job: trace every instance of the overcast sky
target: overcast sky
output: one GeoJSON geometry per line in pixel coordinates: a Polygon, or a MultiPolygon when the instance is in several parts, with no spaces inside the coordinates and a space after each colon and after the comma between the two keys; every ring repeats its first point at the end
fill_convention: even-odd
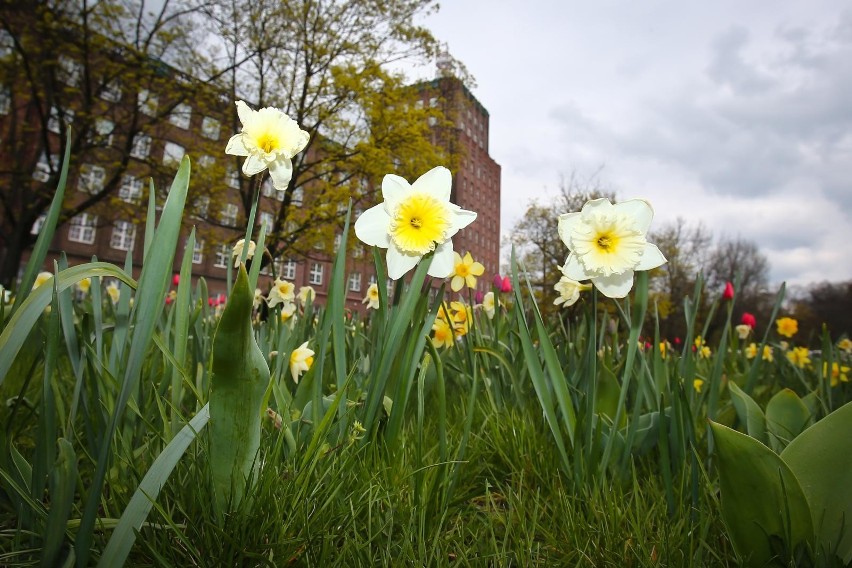
{"type": "Polygon", "coordinates": [[[715,235],[740,236],[756,241],[771,261],[771,281],[795,284],[852,279],[852,4],[845,1],[716,0],[709,2],[587,0],[583,1],[445,0],[439,12],[423,21],[476,78],[475,95],[490,112],[490,154],[502,167],[502,223],[505,236],[532,197],[554,195],[561,175],[590,176],[601,167],[600,180],[622,200],[640,196],[651,201],[656,211],[655,227],[682,217],[691,223],[702,221],[715,235]]]}

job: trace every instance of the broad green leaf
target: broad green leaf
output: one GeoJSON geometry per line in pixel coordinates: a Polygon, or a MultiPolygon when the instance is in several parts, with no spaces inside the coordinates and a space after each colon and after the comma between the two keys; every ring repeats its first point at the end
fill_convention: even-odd
{"type": "Polygon", "coordinates": [[[728,381],[728,387],[731,393],[731,399],[740,422],[744,424],[748,435],[765,444],[768,444],[768,437],[765,417],[763,412],[755,401],[747,394],[733,381],[728,381]]]}
{"type": "Polygon", "coordinates": [[[768,403],[766,411],[766,421],[770,444],[775,451],[780,453],[789,443],[805,429],[812,414],[799,397],[791,389],[783,389],[774,395],[768,403]]]}
{"type": "Polygon", "coordinates": [[[794,439],[781,454],[782,458],[796,476],[809,504],[818,543],[827,551],[834,551],[846,565],[852,563],[852,434],[852,403],[848,403],[821,420],[794,439]]]}
{"type": "Polygon", "coordinates": [[[717,451],[720,478],[722,514],[735,550],[747,566],[764,566],[779,553],[772,544],[773,539],[785,543],[787,555],[791,558],[794,550],[800,545],[809,543],[813,537],[813,527],[807,501],[799,483],[790,469],[777,454],[753,438],[722,425],[710,421],[717,451]]]}

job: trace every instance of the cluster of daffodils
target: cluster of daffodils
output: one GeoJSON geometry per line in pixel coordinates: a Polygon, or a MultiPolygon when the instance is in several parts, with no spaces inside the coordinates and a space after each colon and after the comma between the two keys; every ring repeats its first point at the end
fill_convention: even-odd
{"type": "Polygon", "coordinates": [[[473,321],[473,309],[467,304],[460,301],[453,301],[448,304],[444,302],[439,309],[434,323],[432,328],[433,332],[431,340],[435,347],[452,347],[455,342],[464,336],[470,331],[473,321]]]}
{"type": "Polygon", "coordinates": [[[568,281],[558,283],[561,303],[566,304],[575,302],[576,284],[571,283],[589,280],[604,295],[611,298],[624,298],[632,288],[635,271],[649,270],[660,266],[667,261],[658,248],[647,241],[646,236],[653,217],[653,209],[646,200],[636,199],[614,204],[605,198],[589,200],[579,212],[561,214],[558,223],[559,236],[569,250],[569,255],[562,269],[563,275],[568,281]]]}

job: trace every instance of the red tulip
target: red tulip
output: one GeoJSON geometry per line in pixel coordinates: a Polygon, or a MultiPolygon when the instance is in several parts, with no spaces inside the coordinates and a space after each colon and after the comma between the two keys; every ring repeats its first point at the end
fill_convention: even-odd
{"type": "Polygon", "coordinates": [[[681,340],[679,337],[675,337],[673,341],[675,345],[681,345],[681,340]]]}
{"type": "Polygon", "coordinates": [[[213,308],[215,301],[213,297],[209,297],[208,300],[208,305],[213,308]]]}
{"type": "Polygon", "coordinates": [[[502,286],[502,278],[499,274],[495,274],[495,275],[492,282],[495,289],[500,290],[502,286]]]}
{"type": "Polygon", "coordinates": [[[502,280],[501,288],[501,292],[506,293],[510,293],[512,290],[512,285],[509,276],[504,276],[502,280]]]}
{"type": "Polygon", "coordinates": [[[756,323],[756,319],[754,315],[748,312],[744,312],[741,319],[741,323],[748,326],[754,330],[756,323]]]}
{"type": "Polygon", "coordinates": [[[170,305],[172,302],[173,301],[171,296],[169,295],[168,294],[165,298],[165,301],[166,305],[170,305]]]}
{"type": "Polygon", "coordinates": [[[180,275],[178,274],[174,274],[173,276],[172,283],[174,286],[178,286],[180,281],[180,275]]]}
{"type": "Polygon", "coordinates": [[[724,300],[732,300],[734,297],[734,288],[732,283],[729,281],[725,283],[724,291],[722,296],[724,300]]]}

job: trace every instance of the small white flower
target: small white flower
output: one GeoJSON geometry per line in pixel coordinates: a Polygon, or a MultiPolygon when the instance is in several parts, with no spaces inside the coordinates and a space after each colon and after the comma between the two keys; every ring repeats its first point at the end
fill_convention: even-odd
{"type": "Polygon", "coordinates": [[[735,329],[739,339],[743,340],[748,337],[752,330],[750,326],[746,324],[740,324],[735,327],[735,329]]]}
{"type": "Polygon", "coordinates": [[[571,306],[579,300],[581,291],[589,289],[590,285],[584,285],[577,281],[562,275],[560,280],[553,288],[561,295],[553,301],[554,305],[558,305],[562,304],[565,307],[571,306]]]}
{"type": "Polygon", "coordinates": [[[355,235],[367,245],[387,248],[388,276],[396,281],[409,271],[428,253],[434,251],[434,257],[428,271],[429,275],[438,278],[446,278],[453,272],[455,258],[451,239],[460,230],[474,221],[478,215],[449,202],[452,184],[451,173],[447,168],[439,166],[422,175],[412,185],[400,176],[389,174],[384,177],[382,185],[383,202],[367,210],[355,221],[355,235]]]}
{"type": "Polygon", "coordinates": [[[276,279],[273,286],[268,295],[267,300],[269,307],[272,308],[279,304],[290,303],[294,301],[295,296],[294,292],[295,288],[294,284],[288,281],[280,279],[276,279]]]}
{"type": "Polygon", "coordinates": [[[380,305],[380,299],[379,290],[377,284],[373,282],[369,287],[366,295],[362,301],[362,304],[367,303],[367,309],[379,309],[380,305]]]}
{"type": "Polygon", "coordinates": [[[496,305],[495,300],[495,296],[493,291],[489,291],[484,295],[483,299],[482,306],[486,314],[489,319],[493,319],[495,313],[496,305]]]}
{"type": "Polygon", "coordinates": [[[296,311],[296,307],[295,303],[290,301],[284,302],[281,306],[281,321],[284,322],[290,321],[296,311]]]}
{"type": "Polygon", "coordinates": [[[646,235],[653,216],[653,210],[647,201],[639,199],[630,200],[613,205],[606,197],[588,201],[580,211],[560,215],[558,223],[559,235],[570,251],[562,271],[568,278],[579,281],[591,279],[592,283],[606,296],[612,298],[621,298],[626,296],[632,287],[634,272],[638,270],[650,270],[665,263],[666,259],[655,245],[647,242],[646,235]]]}
{"type": "Polygon", "coordinates": [[[38,273],[34,282],[32,289],[33,290],[41,286],[45,283],[51,278],[52,278],[53,274],[49,272],[44,271],[38,273]]]}
{"type": "Polygon", "coordinates": [[[113,304],[117,304],[120,298],[120,289],[118,285],[115,281],[111,281],[106,287],[106,291],[111,300],[113,304]]]}
{"type": "MultiPolygon", "coordinates": [[[[240,263],[244,246],[245,246],[245,239],[241,239],[234,245],[232,255],[235,259],[234,267],[239,268],[240,263]]],[[[249,242],[248,251],[246,255],[246,260],[252,259],[256,249],[256,243],[250,240],[249,242]]]]}
{"type": "Polygon", "coordinates": [[[298,295],[299,300],[303,306],[308,303],[309,299],[312,302],[315,298],[315,291],[313,287],[309,286],[301,286],[298,295]]]}
{"type": "Polygon", "coordinates": [[[275,107],[266,107],[256,111],[250,109],[246,103],[240,100],[236,102],[239,117],[242,124],[242,132],[231,137],[224,152],[228,154],[247,157],[242,166],[243,173],[248,176],[254,175],[268,168],[273,185],[278,190],[285,191],[292,177],[293,169],[291,159],[305,148],[309,139],[308,132],[301,130],[297,123],[286,114],[275,107]]]}
{"type": "Polygon", "coordinates": [[[264,299],[262,294],[262,290],[257,287],[254,293],[253,304],[253,309],[258,309],[263,301],[264,299]]]}
{"type": "Polygon", "coordinates": [[[308,371],[312,365],[315,352],[307,347],[308,342],[306,341],[292,352],[290,356],[290,371],[294,382],[297,383],[301,374],[308,371]]]}

